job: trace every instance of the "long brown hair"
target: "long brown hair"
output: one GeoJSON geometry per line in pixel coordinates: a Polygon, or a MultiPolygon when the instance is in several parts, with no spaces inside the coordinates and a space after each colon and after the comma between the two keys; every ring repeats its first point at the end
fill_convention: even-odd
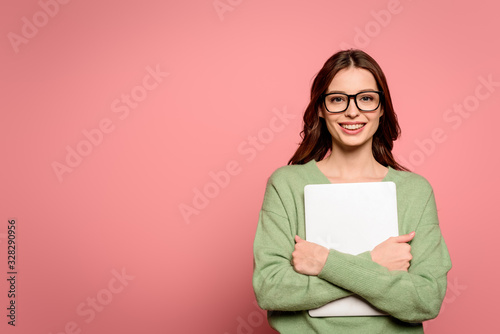
{"type": "Polygon", "coordinates": [[[316,76],[312,84],[310,102],[305,111],[303,119],[304,127],[301,133],[302,141],[297,150],[288,163],[290,165],[307,163],[313,159],[320,162],[332,148],[332,137],[328,130],[324,119],[319,116],[319,112],[323,106],[323,96],[333,78],[340,70],[351,67],[366,69],[374,76],[379,90],[383,92],[382,106],[384,112],[380,119],[379,127],[373,137],[372,152],[376,161],[385,166],[389,166],[397,170],[409,170],[396,162],[392,154],[393,143],[399,136],[401,132],[396,115],[394,111],[389,90],[385,76],[381,68],[373,58],[363,51],[353,49],[338,52],[328,59],[316,76]]]}

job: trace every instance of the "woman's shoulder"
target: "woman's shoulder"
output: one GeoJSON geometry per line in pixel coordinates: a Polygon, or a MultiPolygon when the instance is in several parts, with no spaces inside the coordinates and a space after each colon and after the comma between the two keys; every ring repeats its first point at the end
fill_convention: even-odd
{"type": "Polygon", "coordinates": [[[403,188],[416,191],[423,191],[427,192],[428,191],[432,192],[432,187],[428,180],[423,176],[413,172],[391,169],[391,181],[395,182],[398,189],[403,188]]]}
{"type": "Polygon", "coordinates": [[[315,173],[314,167],[316,168],[314,159],[306,164],[298,165],[288,165],[277,168],[271,175],[269,178],[269,183],[276,184],[300,182],[307,179],[311,178],[315,173]]]}
{"type": "Polygon", "coordinates": [[[300,165],[288,165],[282,166],[276,169],[271,175],[271,177],[280,177],[294,175],[303,173],[310,168],[310,166],[311,162],[308,163],[300,165]]]}

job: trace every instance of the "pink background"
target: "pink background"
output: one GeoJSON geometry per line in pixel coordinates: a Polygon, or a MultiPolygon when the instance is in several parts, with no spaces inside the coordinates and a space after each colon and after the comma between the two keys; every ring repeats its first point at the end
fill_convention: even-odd
{"type": "Polygon", "coordinates": [[[311,80],[329,56],[343,47],[360,47],[377,59],[386,74],[404,135],[394,149],[401,162],[430,181],[436,193],[442,230],[454,262],[444,306],[438,318],[425,324],[426,333],[494,333],[497,326],[498,282],[493,270],[498,262],[493,247],[498,237],[499,166],[496,125],[500,118],[499,22],[497,1],[307,1],[220,0],[190,1],[24,1],[3,1],[0,13],[1,154],[0,241],[0,327],[2,333],[273,333],[256,305],[251,284],[252,245],[266,180],[273,170],[286,163],[298,144],[302,113],[307,103],[311,80]],[[6,244],[7,219],[16,218],[18,226],[17,283],[17,327],[7,326],[6,244]],[[68,166],[62,174],[53,169],[56,164],[68,166]],[[69,164],[66,155],[75,150],[69,164]],[[83,132],[90,132],[93,144],[83,132]]]}

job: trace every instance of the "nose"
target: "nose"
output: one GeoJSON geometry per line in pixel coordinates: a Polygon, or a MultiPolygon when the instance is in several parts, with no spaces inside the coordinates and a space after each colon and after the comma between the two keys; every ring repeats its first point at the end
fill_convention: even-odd
{"type": "Polygon", "coordinates": [[[346,117],[348,117],[352,118],[357,117],[360,113],[360,112],[354,100],[355,97],[350,97],[348,108],[344,113],[346,117]]]}

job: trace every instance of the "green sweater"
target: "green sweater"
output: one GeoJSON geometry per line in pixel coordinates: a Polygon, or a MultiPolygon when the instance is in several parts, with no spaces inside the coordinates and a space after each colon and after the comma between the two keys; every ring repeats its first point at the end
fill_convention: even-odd
{"type": "Polygon", "coordinates": [[[281,333],[305,334],[310,333],[423,333],[422,321],[434,318],[438,315],[446,290],[446,276],[451,267],[451,261],[439,227],[434,195],[430,184],[422,177],[414,173],[398,171],[390,168],[383,181],[395,182],[397,191],[399,234],[405,234],[415,231],[415,236],[410,243],[413,258],[408,272],[400,271],[390,271],[371,260],[370,252],[352,255],[330,250],[325,266],[318,276],[303,275],[295,272],[290,262],[295,243],[294,236],[298,235],[305,240],[304,207],[304,186],[308,184],[324,184],[330,182],[313,161],[306,164],[281,167],[273,173],[268,182],[254,242],[254,263],[253,286],[259,306],[267,311],[270,325],[281,333]],[[389,316],[355,317],[335,317],[311,318],[306,311],[354,293],[362,297],[375,307],[391,315],[389,316]]]}

